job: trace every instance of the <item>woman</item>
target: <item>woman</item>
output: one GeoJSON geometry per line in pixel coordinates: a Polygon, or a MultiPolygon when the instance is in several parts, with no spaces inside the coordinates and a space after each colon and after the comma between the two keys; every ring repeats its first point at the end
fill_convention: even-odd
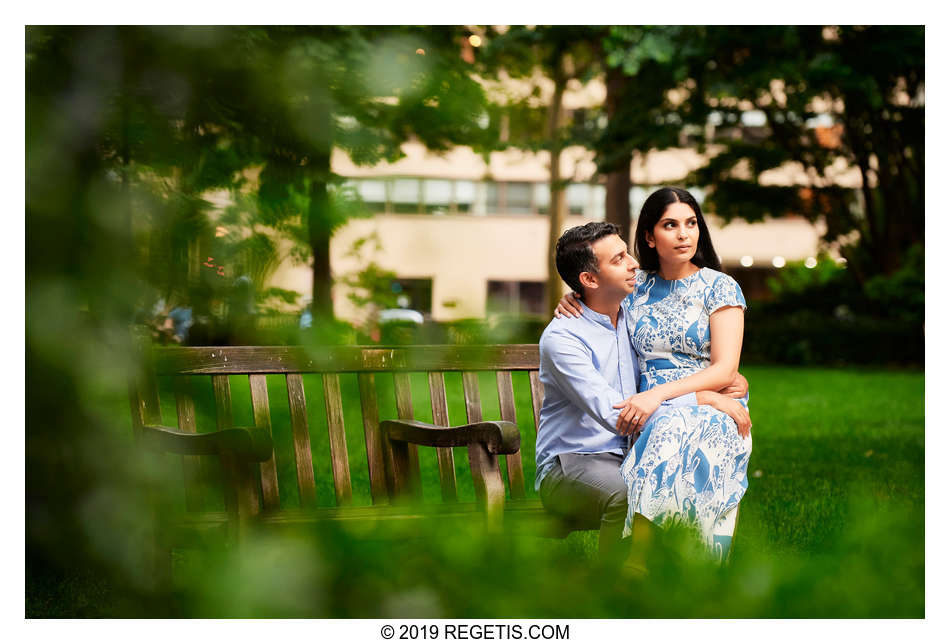
{"type": "MultiPolygon", "coordinates": [[[[723,559],[729,551],[738,504],[748,485],[746,471],[751,450],[750,423],[739,425],[730,416],[707,405],[657,409],[663,401],[687,393],[706,390],[717,391],[731,384],[737,372],[742,342],[744,298],[737,283],[722,271],[699,205],[687,191],[666,186],[651,194],[644,204],[636,227],[635,252],[642,269],[636,273],[636,290],[623,301],[632,342],[638,358],[640,370],[639,393],[617,406],[622,409],[617,429],[627,426],[642,430],[620,469],[628,488],[628,512],[624,533],[638,540],[648,534],[643,518],[658,525],[673,519],[696,525],[710,549],[723,559]]],[[[570,312],[566,305],[559,312],[570,312]]]]}

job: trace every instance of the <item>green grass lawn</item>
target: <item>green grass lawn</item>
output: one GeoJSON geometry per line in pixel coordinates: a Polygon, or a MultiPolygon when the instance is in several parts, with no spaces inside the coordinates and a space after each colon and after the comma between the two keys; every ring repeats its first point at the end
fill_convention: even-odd
{"type": "MultiPolygon", "coordinates": [[[[645,579],[628,579],[596,560],[596,533],[576,533],[564,540],[509,536],[488,538],[473,526],[434,525],[418,538],[392,542],[333,526],[294,535],[252,541],[242,552],[178,553],[176,591],[169,613],[185,616],[404,617],[924,617],[924,373],[916,371],[748,367],[742,370],[750,382],[754,448],[749,468],[750,486],[742,504],[731,564],[722,568],[697,555],[691,536],[675,529],[653,545],[648,555],[651,571],[645,579]]],[[[281,501],[288,508],[298,505],[286,393],[282,378],[271,375],[268,380],[281,501]]],[[[325,415],[319,376],[304,378],[319,506],[335,505],[325,415]]],[[[371,503],[356,377],[343,375],[342,384],[354,503],[371,503]]],[[[515,376],[516,404],[524,439],[523,460],[528,497],[534,497],[534,445],[527,377],[515,376]]],[[[199,432],[214,428],[211,382],[193,377],[199,432]]],[[[435,450],[419,448],[426,500],[438,500],[439,486],[435,450]]],[[[247,378],[231,378],[235,423],[252,425],[247,378]]],[[[446,375],[451,423],[465,423],[460,376],[446,375]]],[[[500,418],[493,375],[484,373],[480,383],[485,418],[500,418]]],[[[425,377],[413,374],[413,402],[417,419],[431,420],[425,377]]],[[[455,453],[460,498],[475,499],[464,448],[455,453]]],[[[391,379],[377,378],[381,418],[396,418],[391,379]]],[[[169,393],[162,396],[164,422],[175,424],[174,397],[169,393]]],[[[221,507],[220,497],[210,496],[210,507],[221,507]]]]}

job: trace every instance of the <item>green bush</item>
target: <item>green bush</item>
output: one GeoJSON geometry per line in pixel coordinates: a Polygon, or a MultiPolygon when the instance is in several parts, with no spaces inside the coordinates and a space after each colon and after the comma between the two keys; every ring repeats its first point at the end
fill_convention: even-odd
{"type": "Polygon", "coordinates": [[[747,364],[834,365],[922,365],[924,357],[923,330],[921,326],[900,320],[883,320],[866,316],[844,315],[838,316],[807,310],[790,313],[773,313],[768,307],[752,304],[747,312],[742,354],[742,362],[747,364]]]}
{"type": "Polygon", "coordinates": [[[812,270],[799,263],[790,265],[768,283],[774,299],[748,303],[742,361],[749,363],[856,365],[872,364],[889,365],[922,365],[924,357],[924,318],[923,249],[916,245],[908,250],[903,267],[893,275],[875,277],[862,284],[858,282],[852,272],[838,266],[826,257],[812,270]]]}

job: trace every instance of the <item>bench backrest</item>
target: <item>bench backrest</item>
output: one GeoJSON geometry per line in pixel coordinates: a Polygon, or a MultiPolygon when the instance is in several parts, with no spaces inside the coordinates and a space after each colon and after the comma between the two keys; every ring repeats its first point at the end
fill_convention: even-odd
{"type": "MultiPolygon", "coordinates": [[[[148,374],[132,387],[133,424],[162,424],[157,377],[172,376],[178,427],[183,431],[196,432],[195,403],[187,387],[176,385],[186,376],[209,376],[212,383],[217,430],[233,426],[230,375],[248,376],[254,426],[272,430],[266,375],[281,374],[286,380],[297,489],[302,506],[314,506],[317,496],[303,375],[319,373],[325,404],[334,492],[337,506],[352,505],[351,456],[348,452],[340,374],[356,373],[372,504],[388,503],[394,488],[387,462],[388,443],[379,431],[380,410],[376,384],[377,378],[392,378],[397,418],[414,419],[409,372],[426,374],[434,425],[449,426],[449,420],[444,373],[460,371],[467,422],[483,421],[477,372],[494,372],[501,419],[518,423],[523,443],[534,442],[543,389],[538,377],[539,353],[537,345],[432,345],[390,347],[169,347],[152,349],[148,374]],[[516,417],[512,372],[528,372],[533,413],[530,418],[516,417]]],[[[260,500],[264,511],[280,508],[277,465],[274,456],[260,465],[260,500]]],[[[442,500],[456,500],[458,495],[453,448],[436,448],[442,500]]],[[[534,481],[526,481],[520,452],[506,456],[506,468],[511,498],[523,498],[534,481]]],[[[416,479],[419,475],[418,452],[412,445],[409,465],[416,479]]],[[[184,457],[185,472],[199,468],[198,457],[184,457]]],[[[185,496],[191,510],[199,504],[185,496]]]]}

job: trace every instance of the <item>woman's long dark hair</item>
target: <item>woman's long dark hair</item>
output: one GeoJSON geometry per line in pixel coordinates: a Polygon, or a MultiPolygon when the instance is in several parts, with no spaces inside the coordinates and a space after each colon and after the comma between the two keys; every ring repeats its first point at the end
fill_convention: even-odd
{"type": "Polygon", "coordinates": [[[646,232],[652,232],[655,226],[670,205],[677,202],[687,204],[695,213],[700,232],[696,252],[690,262],[701,268],[707,267],[721,272],[721,264],[712,243],[708,228],[699,205],[693,196],[686,190],[674,187],[663,187],[652,193],[643,204],[637,223],[635,237],[635,255],[642,269],[652,271],[658,271],[660,267],[659,257],[655,248],[650,248],[646,239],[646,232]]]}

